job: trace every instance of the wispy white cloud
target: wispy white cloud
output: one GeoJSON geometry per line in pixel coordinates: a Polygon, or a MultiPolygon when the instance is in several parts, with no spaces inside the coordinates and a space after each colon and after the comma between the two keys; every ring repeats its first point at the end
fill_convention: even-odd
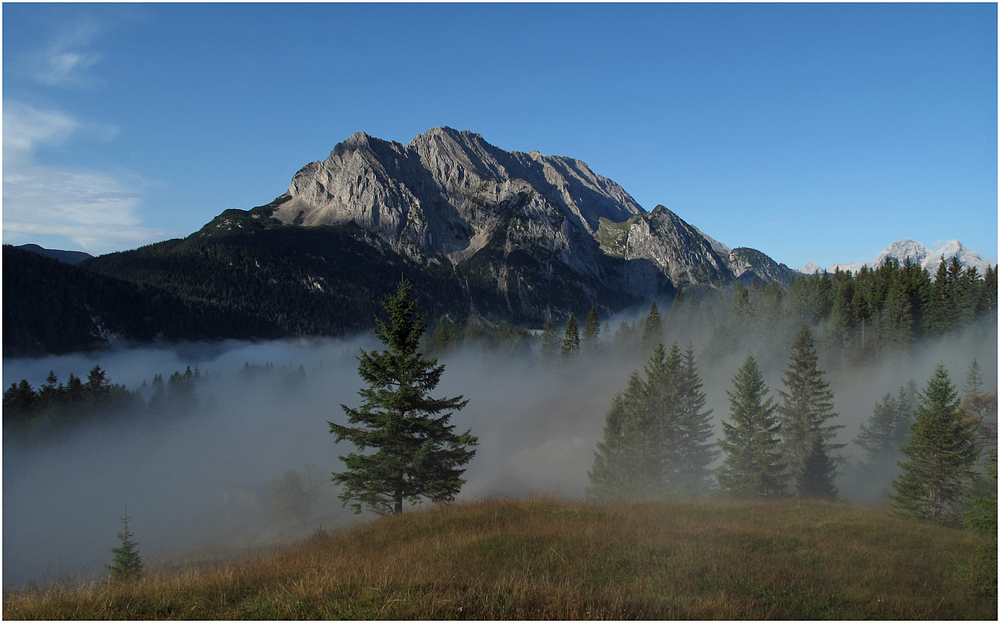
{"type": "Polygon", "coordinates": [[[35,153],[39,144],[58,145],[86,127],[71,116],[59,111],[38,109],[16,102],[4,102],[3,145],[3,236],[26,241],[31,235],[66,236],[83,250],[96,254],[144,244],[167,237],[169,233],[143,226],[137,214],[144,192],[152,184],[147,180],[126,174],[76,167],[53,166],[37,163],[35,153]]]}
{"type": "Polygon", "coordinates": [[[57,35],[51,44],[37,51],[31,58],[30,63],[34,78],[38,81],[51,86],[77,86],[87,84],[95,79],[88,73],[91,68],[101,60],[102,55],[91,47],[92,42],[100,33],[100,27],[95,19],[82,14],[74,24],[57,35]]]}
{"type": "Polygon", "coordinates": [[[4,164],[8,166],[13,162],[22,161],[31,158],[36,148],[42,144],[57,144],[62,142],[79,129],[80,124],[70,116],[60,112],[51,110],[41,110],[16,102],[3,102],[3,148],[4,164]]]}

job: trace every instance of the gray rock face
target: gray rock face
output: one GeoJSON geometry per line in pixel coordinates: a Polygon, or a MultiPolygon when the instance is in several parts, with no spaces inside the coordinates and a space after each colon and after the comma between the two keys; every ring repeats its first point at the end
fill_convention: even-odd
{"type": "Polygon", "coordinates": [[[621,257],[627,261],[642,259],[649,260],[665,274],[675,286],[698,284],[723,284],[731,281],[732,276],[723,259],[718,256],[709,240],[698,230],[660,204],[652,212],[639,215],[623,223],[603,222],[599,238],[602,250],[609,255],[621,257]]]}
{"type": "Polygon", "coordinates": [[[438,127],[414,138],[407,146],[358,133],[336,146],[326,161],[310,163],[294,175],[289,188],[290,199],[272,215],[284,222],[308,225],[334,224],[352,221],[377,235],[394,249],[416,259],[441,254],[458,263],[473,255],[512,218],[519,226],[506,233],[510,243],[547,241],[545,245],[563,255],[569,264],[580,264],[571,242],[576,229],[593,236],[602,217],[620,221],[642,212],[641,207],[617,184],[592,172],[585,163],[572,159],[529,153],[503,151],[485,142],[479,134],[438,127]]]}
{"type": "Polygon", "coordinates": [[[748,248],[737,248],[730,251],[728,259],[728,265],[736,278],[748,285],[755,281],[765,284],[776,282],[786,287],[798,271],[794,271],[784,264],[780,264],[764,254],[756,250],[748,248]]]}
{"type": "Polygon", "coordinates": [[[294,175],[287,194],[253,217],[270,216],[283,223],[310,226],[355,223],[372,239],[418,264],[451,270],[469,294],[470,306],[475,312],[490,308],[499,316],[523,320],[564,317],[570,311],[596,303],[608,311],[672,295],[678,287],[690,284],[722,285],[736,278],[728,266],[727,247],[709,238],[661,205],[647,214],[621,186],[597,174],[579,160],[530,152],[508,152],[487,143],[479,134],[442,127],[421,134],[406,145],[358,133],[336,146],[325,161],[309,163],[294,175]]]}

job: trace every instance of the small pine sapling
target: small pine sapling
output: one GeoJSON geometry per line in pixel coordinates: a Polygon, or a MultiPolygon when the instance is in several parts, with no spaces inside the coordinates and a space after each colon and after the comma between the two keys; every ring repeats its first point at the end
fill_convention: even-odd
{"type": "Polygon", "coordinates": [[[128,529],[129,518],[126,511],[125,517],[121,518],[123,523],[123,530],[116,533],[121,542],[121,546],[110,551],[114,554],[114,565],[106,565],[109,571],[109,580],[114,581],[122,581],[127,582],[137,580],[142,576],[144,567],[138,548],[138,543],[132,540],[134,535],[128,529]]]}

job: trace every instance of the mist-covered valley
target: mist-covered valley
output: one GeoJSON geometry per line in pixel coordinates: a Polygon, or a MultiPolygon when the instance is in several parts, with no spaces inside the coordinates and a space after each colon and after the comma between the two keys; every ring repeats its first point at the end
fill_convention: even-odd
{"type": "MultiPolygon", "coordinates": [[[[4,588],[63,579],[104,577],[124,513],[147,564],[177,564],[182,560],[232,555],[307,536],[314,530],[340,528],[364,519],[341,507],[329,475],[343,467],[337,457],[355,449],[347,443],[335,444],[327,422],[347,423],[341,405],[358,406],[361,383],[357,370],[359,350],[383,347],[369,334],[347,339],[315,339],[249,343],[237,341],[129,348],[33,359],[4,359],[3,386],[25,379],[34,387],[42,386],[51,370],[61,381],[99,365],[112,383],[140,390],[148,401],[152,378],[197,369],[196,401],[185,408],[141,416],[94,418],[46,435],[5,434],[3,451],[4,588]],[[304,520],[274,515],[264,492],[291,469],[320,478],[322,495],[304,520]]],[[[611,318],[602,334],[606,350],[571,362],[546,361],[535,352],[507,353],[487,350],[475,344],[444,351],[439,359],[447,368],[433,396],[466,396],[469,406],[451,416],[458,432],[471,428],[480,442],[458,500],[538,492],[582,498],[611,401],[645,360],[637,342],[612,348],[609,328],[621,322],[637,326],[643,318],[611,318]]],[[[979,323],[944,338],[922,342],[876,362],[848,365],[822,356],[834,398],[839,443],[847,443],[836,481],[842,499],[858,503],[879,503],[879,483],[887,484],[892,474],[857,474],[864,452],[851,443],[879,400],[913,379],[920,389],[941,363],[959,388],[973,359],[981,365],[987,391],[996,392],[997,341],[995,324],[979,323]]],[[[694,347],[716,438],[722,434],[721,419],[728,418],[733,377],[749,351],[759,358],[770,393],[776,399],[788,357],[781,345],[769,349],[757,339],[742,338],[731,352],[713,352],[713,333],[666,322],[663,339],[694,347]]]]}

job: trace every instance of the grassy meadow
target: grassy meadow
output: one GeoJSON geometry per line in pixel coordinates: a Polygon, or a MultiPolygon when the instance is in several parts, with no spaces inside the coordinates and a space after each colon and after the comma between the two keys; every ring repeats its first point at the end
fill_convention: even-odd
{"type": "Polygon", "coordinates": [[[894,516],[886,509],[804,500],[738,501],[718,498],[678,501],[644,501],[603,504],[547,498],[496,499],[427,508],[381,518],[342,532],[322,533],[269,554],[172,571],[152,572],[136,583],[112,585],[103,582],[3,594],[4,619],[754,619],[997,619],[997,602],[971,597],[968,564],[977,544],[972,533],[894,516]]]}

